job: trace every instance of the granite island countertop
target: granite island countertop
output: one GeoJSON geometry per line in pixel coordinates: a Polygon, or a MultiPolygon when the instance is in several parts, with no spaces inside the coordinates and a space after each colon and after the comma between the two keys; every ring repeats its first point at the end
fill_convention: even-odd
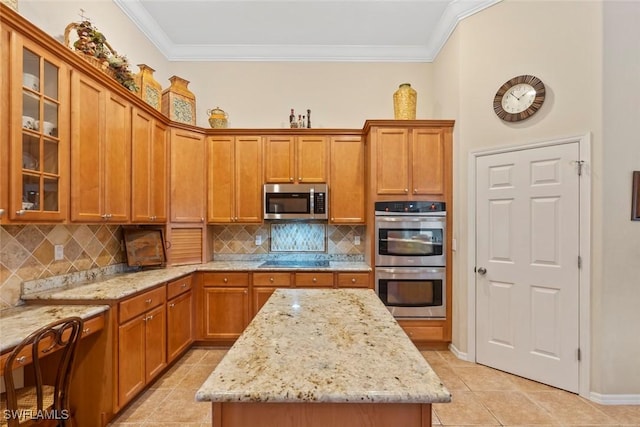
{"type": "Polygon", "coordinates": [[[450,402],[450,393],[374,292],[369,289],[278,289],[272,296],[197,392],[195,400],[217,402],[288,402],[425,403],[450,402]]]}
{"type": "Polygon", "coordinates": [[[35,330],[52,322],[58,320],[68,317],[77,316],[85,320],[109,310],[109,305],[57,305],[35,306],[23,306],[25,305],[2,310],[0,312],[0,353],[4,352],[15,347],[26,337],[35,330]]]}
{"type": "Polygon", "coordinates": [[[192,273],[198,271],[339,271],[355,271],[370,272],[371,268],[365,262],[347,262],[331,261],[328,267],[301,268],[261,267],[264,260],[242,260],[240,261],[216,261],[200,264],[153,269],[136,272],[115,274],[93,279],[88,279],[77,282],[71,281],[62,276],[36,280],[24,284],[21,298],[26,301],[68,300],[81,301],[116,301],[192,273]]]}

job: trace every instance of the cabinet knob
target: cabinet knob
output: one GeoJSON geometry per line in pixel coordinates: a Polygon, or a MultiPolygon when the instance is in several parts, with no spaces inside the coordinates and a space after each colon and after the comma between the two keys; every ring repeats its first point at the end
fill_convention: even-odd
{"type": "Polygon", "coordinates": [[[90,332],[90,328],[84,328],[82,331],[83,334],[85,335],[89,333],[90,332]]]}
{"type": "Polygon", "coordinates": [[[145,300],[145,303],[150,304],[151,304],[152,300],[150,297],[149,299],[145,300]]]}
{"type": "Polygon", "coordinates": [[[204,219],[205,218],[201,217],[201,223],[204,223],[204,219]]]}
{"type": "Polygon", "coordinates": [[[228,282],[228,278],[226,277],[224,277],[223,280],[224,283],[227,283],[228,282]]]}
{"type": "Polygon", "coordinates": [[[303,179],[302,177],[299,177],[298,180],[299,181],[301,182],[303,179]]]}
{"type": "Polygon", "coordinates": [[[5,211],[3,210],[5,209],[0,209],[0,217],[2,217],[3,216],[5,211]]]}
{"type": "Polygon", "coordinates": [[[404,190],[405,193],[408,193],[408,189],[406,187],[404,190]]]}
{"type": "Polygon", "coordinates": [[[185,283],[184,282],[181,286],[182,288],[186,288],[187,284],[185,283]]]}
{"type": "Polygon", "coordinates": [[[317,278],[315,277],[314,276],[312,280],[314,283],[317,282],[317,278]]]}
{"type": "Polygon", "coordinates": [[[269,280],[272,284],[274,282],[274,278],[272,277],[271,276],[269,280]]]}
{"type": "Polygon", "coordinates": [[[16,215],[21,216],[25,214],[26,212],[26,211],[22,209],[17,211],[16,210],[16,215]]]}
{"type": "Polygon", "coordinates": [[[418,192],[416,188],[415,187],[413,191],[415,195],[416,193],[417,195],[417,191],[418,192]]]}
{"type": "Polygon", "coordinates": [[[153,315],[149,315],[145,320],[150,321],[148,320],[152,320],[154,316],[153,315]]]}
{"type": "Polygon", "coordinates": [[[293,177],[290,177],[291,178],[289,179],[292,183],[294,181],[293,177]]]}
{"type": "Polygon", "coordinates": [[[20,357],[16,358],[16,361],[21,364],[25,363],[26,359],[25,355],[20,357]]]}
{"type": "Polygon", "coordinates": [[[354,278],[352,278],[351,281],[352,283],[356,283],[356,279],[354,278]]]}
{"type": "Polygon", "coordinates": [[[172,308],[176,305],[173,303],[172,303],[168,305],[170,306],[168,307],[172,308]]]}

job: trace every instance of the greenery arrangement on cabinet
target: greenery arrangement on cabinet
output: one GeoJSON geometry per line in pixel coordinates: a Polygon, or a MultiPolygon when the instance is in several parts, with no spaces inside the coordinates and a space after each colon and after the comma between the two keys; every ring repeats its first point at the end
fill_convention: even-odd
{"type": "Polygon", "coordinates": [[[80,23],[70,23],[65,30],[65,44],[69,46],[69,34],[71,30],[75,30],[78,38],[73,44],[74,51],[87,55],[84,58],[98,68],[100,68],[129,90],[134,91],[138,90],[134,76],[129,67],[128,59],[123,55],[119,55],[108,43],[105,36],[87,19],[83,19],[80,23]]]}

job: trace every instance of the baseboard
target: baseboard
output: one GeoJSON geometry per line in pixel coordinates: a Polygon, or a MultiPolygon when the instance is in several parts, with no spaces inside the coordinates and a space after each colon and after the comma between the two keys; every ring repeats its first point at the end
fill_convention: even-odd
{"type": "Polygon", "coordinates": [[[465,352],[460,351],[452,342],[449,346],[449,350],[460,360],[469,361],[468,358],[468,354],[465,352]]]}
{"type": "Polygon", "coordinates": [[[602,393],[591,392],[589,395],[589,399],[594,402],[599,404],[606,405],[640,405],[640,394],[600,394],[602,393]]]}

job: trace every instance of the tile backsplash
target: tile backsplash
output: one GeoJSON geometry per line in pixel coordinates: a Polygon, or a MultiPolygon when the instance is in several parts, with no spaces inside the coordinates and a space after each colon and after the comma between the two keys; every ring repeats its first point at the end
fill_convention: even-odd
{"type": "Polygon", "coordinates": [[[0,309],[16,305],[19,301],[21,282],[40,279],[126,262],[126,253],[121,249],[122,227],[115,225],[62,225],[9,225],[0,227],[0,309]],[[63,245],[64,255],[62,260],[55,261],[55,245],[63,245]]]}
{"type": "Polygon", "coordinates": [[[330,255],[364,255],[365,249],[365,226],[359,226],[295,223],[274,223],[259,225],[244,225],[210,226],[208,234],[210,248],[213,248],[213,259],[218,254],[234,254],[241,255],[250,254],[259,255],[271,253],[292,252],[321,252],[330,255]],[[361,239],[360,245],[354,244],[356,235],[361,239]],[[256,244],[256,237],[259,237],[260,245],[256,244]]]}

